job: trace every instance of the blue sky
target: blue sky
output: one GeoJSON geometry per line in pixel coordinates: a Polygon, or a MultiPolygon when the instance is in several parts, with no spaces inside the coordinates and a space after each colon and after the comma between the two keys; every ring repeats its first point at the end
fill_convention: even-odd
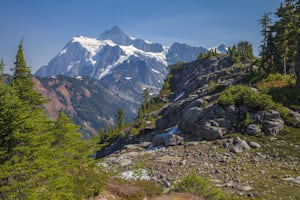
{"type": "Polygon", "coordinates": [[[0,57],[5,60],[6,68],[12,68],[18,45],[22,37],[24,37],[24,52],[27,65],[32,67],[33,72],[43,65],[47,64],[51,59],[58,54],[73,36],[83,35],[89,37],[98,37],[101,33],[115,25],[117,25],[130,36],[164,44],[170,46],[173,42],[186,43],[193,46],[213,47],[222,43],[226,45],[232,45],[242,40],[246,40],[252,43],[257,55],[260,39],[260,26],[257,22],[265,12],[274,12],[282,0],[0,0],[0,57]]]}

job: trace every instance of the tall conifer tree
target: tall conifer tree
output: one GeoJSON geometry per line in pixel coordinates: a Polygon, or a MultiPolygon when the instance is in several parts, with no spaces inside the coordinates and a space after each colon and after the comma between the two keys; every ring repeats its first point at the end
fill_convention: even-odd
{"type": "Polygon", "coordinates": [[[12,83],[11,83],[14,89],[16,90],[19,97],[22,101],[26,102],[30,105],[35,106],[39,106],[44,103],[44,100],[42,100],[42,96],[34,90],[34,81],[33,83],[31,72],[29,68],[26,64],[23,53],[23,39],[22,39],[18,47],[18,51],[16,57],[15,63],[15,67],[11,70],[14,71],[13,76],[12,83]]]}

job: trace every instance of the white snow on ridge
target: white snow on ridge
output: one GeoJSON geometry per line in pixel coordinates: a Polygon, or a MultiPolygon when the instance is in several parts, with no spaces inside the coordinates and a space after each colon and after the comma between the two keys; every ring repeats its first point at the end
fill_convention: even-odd
{"type": "MultiPolygon", "coordinates": [[[[115,46],[117,45],[110,40],[99,40],[95,38],[90,38],[82,36],[78,36],[80,37],[73,37],[72,42],[78,42],[82,47],[86,49],[88,53],[86,56],[86,61],[90,62],[93,66],[94,64],[95,66],[96,62],[93,58],[102,48],[103,47],[107,45],[111,46],[115,46]]],[[[60,54],[60,55],[66,52],[68,50],[64,49],[60,54]]]]}
{"type": "Polygon", "coordinates": [[[77,42],[90,53],[90,56],[92,56],[96,55],[98,48],[107,44],[95,38],[90,38],[82,36],[78,36],[80,37],[73,37],[72,43],[73,42],[77,42]]]}
{"type": "Polygon", "coordinates": [[[62,50],[59,54],[59,56],[67,52],[67,48],[66,48],[62,50]]]}
{"type": "Polygon", "coordinates": [[[111,46],[115,46],[117,45],[110,40],[99,40],[95,38],[92,38],[81,36],[77,37],[73,37],[72,42],[77,42],[90,53],[90,57],[92,57],[96,55],[96,54],[102,47],[107,45],[111,46]]]}
{"type": "Polygon", "coordinates": [[[128,59],[129,56],[121,56],[118,61],[113,64],[106,67],[106,69],[104,69],[98,76],[99,81],[101,79],[105,76],[112,73],[112,72],[116,66],[122,63],[127,59],[128,59]]]}
{"type": "Polygon", "coordinates": [[[130,46],[126,46],[120,45],[120,47],[123,51],[124,49],[125,54],[129,56],[134,55],[140,54],[145,56],[153,58],[160,62],[161,62],[166,66],[167,66],[166,57],[167,52],[167,48],[164,48],[164,51],[156,53],[152,52],[146,52],[139,49],[131,45],[130,46]]]}
{"type": "Polygon", "coordinates": [[[153,42],[146,40],[144,40],[145,42],[149,44],[153,44],[153,42]]]}

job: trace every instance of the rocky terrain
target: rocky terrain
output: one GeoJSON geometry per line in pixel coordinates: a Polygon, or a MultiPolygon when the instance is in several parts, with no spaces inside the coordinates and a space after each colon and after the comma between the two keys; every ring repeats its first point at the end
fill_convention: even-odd
{"type": "Polygon", "coordinates": [[[98,165],[119,177],[126,179],[141,179],[150,180],[162,184],[167,192],[181,179],[187,176],[189,172],[194,171],[207,178],[216,186],[240,199],[299,199],[300,175],[299,161],[300,161],[299,125],[300,119],[298,113],[289,109],[289,115],[294,119],[292,124],[276,110],[269,110],[261,111],[242,105],[222,106],[218,104],[219,92],[229,85],[243,84],[250,66],[246,64],[243,68],[234,66],[226,57],[211,57],[180,65],[174,65],[168,80],[172,91],[170,96],[160,96],[160,100],[165,102],[164,107],[151,113],[152,117],[156,118],[156,124],[146,121],[146,127],[136,136],[130,136],[118,139],[98,152],[96,157],[100,158],[98,165]],[[247,118],[251,120],[243,126],[236,122],[242,122],[247,118]]]}
{"type": "MultiPolygon", "coordinates": [[[[48,88],[52,94],[45,95],[53,102],[46,107],[51,116],[57,116],[59,110],[64,109],[68,111],[68,115],[74,119],[77,124],[81,126],[84,133],[84,137],[90,137],[96,135],[100,128],[107,126],[114,126],[116,121],[115,119],[116,111],[121,108],[125,111],[126,122],[132,121],[137,116],[138,108],[143,99],[142,94],[145,88],[149,89],[150,95],[156,95],[160,90],[168,73],[168,65],[178,62],[189,62],[196,59],[200,53],[208,52],[208,49],[201,47],[193,47],[186,44],[175,43],[169,47],[164,46],[160,44],[132,37],[124,33],[118,26],[115,26],[101,34],[98,38],[91,38],[83,36],[77,36],[72,38],[59,53],[44,66],[39,69],[35,74],[40,82],[36,85],[40,92],[46,93],[48,88]],[[87,111],[88,106],[95,108],[92,113],[87,111]],[[92,96],[91,98],[83,94],[88,91],[92,96]],[[57,79],[57,84],[52,84],[54,79],[57,79]],[[82,98],[78,101],[78,93],[82,98]]],[[[214,48],[217,52],[226,53],[227,49],[224,45],[220,45],[214,48]]]]}

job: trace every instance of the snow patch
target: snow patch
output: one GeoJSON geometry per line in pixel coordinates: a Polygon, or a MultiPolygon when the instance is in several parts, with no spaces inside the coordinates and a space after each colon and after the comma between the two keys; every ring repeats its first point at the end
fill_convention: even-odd
{"type": "Polygon", "coordinates": [[[150,69],[155,73],[160,74],[160,72],[154,69],[150,69]]]}
{"type": "Polygon", "coordinates": [[[120,174],[120,178],[128,180],[150,180],[151,178],[145,169],[138,169],[136,170],[131,170],[125,171],[120,174]]]}
{"type": "MultiPolygon", "coordinates": [[[[93,58],[103,47],[107,45],[111,46],[115,46],[117,45],[110,40],[99,40],[95,38],[90,38],[82,36],[78,36],[80,37],[73,37],[72,42],[77,42],[87,51],[86,60],[92,64],[93,65],[97,64],[96,63],[96,62],[93,58]]],[[[60,54],[60,55],[68,51],[66,50],[68,49],[64,49],[60,54]]]]}
{"type": "Polygon", "coordinates": [[[82,80],[82,76],[77,76],[76,79],[78,80],[82,80]]]}
{"type": "Polygon", "coordinates": [[[72,63],[67,66],[67,71],[70,71],[74,65],[72,63]]]}

